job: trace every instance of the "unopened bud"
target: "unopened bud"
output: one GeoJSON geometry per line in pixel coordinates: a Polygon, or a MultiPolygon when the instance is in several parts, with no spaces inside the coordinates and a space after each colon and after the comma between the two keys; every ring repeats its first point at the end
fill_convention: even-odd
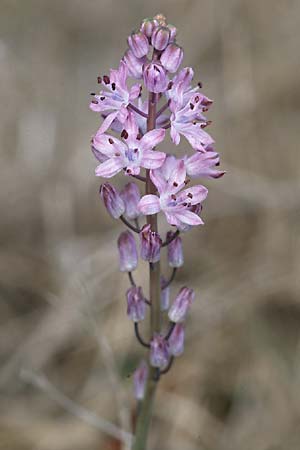
{"type": "Polygon", "coordinates": [[[164,337],[159,334],[155,333],[150,343],[150,363],[153,367],[164,368],[168,363],[170,355],[169,354],[169,346],[168,342],[164,339],[164,337]]]}
{"type": "Polygon", "coordinates": [[[160,301],[161,311],[167,311],[169,307],[170,293],[170,286],[164,287],[166,284],[166,280],[162,275],[161,280],[161,294],[160,301]]]}
{"type": "Polygon", "coordinates": [[[149,49],[149,45],[147,37],[141,32],[137,32],[139,33],[134,33],[129,36],[128,39],[128,44],[133,53],[137,58],[141,58],[147,55],[149,49]]]}
{"type": "Polygon", "coordinates": [[[140,30],[143,34],[149,38],[151,38],[152,34],[155,29],[159,24],[157,20],[153,19],[145,18],[147,19],[144,19],[141,25],[140,30]]]}
{"type": "Polygon", "coordinates": [[[185,318],[188,310],[190,306],[194,299],[194,292],[193,290],[186,287],[183,287],[179,292],[173,303],[170,308],[168,314],[169,320],[175,323],[182,322],[185,318]]]}
{"type": "Polygon", "coordinates": [[[100,195],[108,212],[112,217],[116,219],[120,217],[124,212],[125,211],[125,207],[124,203],[117,190],[109,183],[105,183],[100,186],[100,195]]]}
{"type": "Polygon", "coordinates": [[[125,215],[128,219],[133,220],[137,218],[140,214],[140,213],[137,207],[138,203],[140,199],[140,193],[139,188],[136,183],[132,182],[127,183],[120,193],[120,195],[124,202],[125,206],[125,215]]]}
{"type": "Polygon", "coordinates": [[[185,334],[183,325],[181,323],[177,323],[174,328],[170,337],[168,340],[169,344],[170,352],[173,356],[178,356],[182,354],[184,350],[184,338],[185,334]]]}
{"type": "MultiPolygon", "coordinates": [[[[169,265],[174,268],[178,268],[182,266],[184,262],[182,240],[180,236],[176,236],[168,245],[167,249],[169,265]]],[[[173,235],[173,231],[169,231],[166,237],[167,241],[171,239],[173,235]]]]}
{"type": "Polygon", "coordinates": [[[135,239],[133,235],[130,231],[125,231],[120,234],[118,241],[119,258],[120,270],[122,272],[131,272],[136,269],[138,261],[138,257],[135,239]]]}
{"type": "Polygon", "coordinates": [[[169,42],[170,36],[170,31],[167,27],[163,26],[162,26],[155,29],[152,35],[151,41],[152,45],[155,49],[160,51],[164,50],[167,46],[169,42]]]}
{"type": "Polygon", "coordinates": [[[148,366],[147,364],[143,359],[140,364],[136,370],[135,371],[133,376],[134,388],[134,393],[135,397],[137,400],[141,400],[144,398],[146,382],[148,377],[148,366]]]}
{"type": "Polygon", "coordinates": [[[162,245],[162,241],[158,233],[151,231],[151,226],[148,224],[143,227],[140,233],[141,245],[141,258],[152,263],[157,263],[160,259],[160,250],[162,245]]]}
{"type": "Polygon", "coordinates": [[[147,89],[151,92],[158,93],[163,92],[167,89],[168,85],[168,79],[164,67],[160,64],[151,62],[144,67],[144,82],[147,89]]]}
{"type": "Polygon", "coordinates": [[[144,320],[146,312],[146,306],[145,299],[142,292],[142,288],[140,287],[132,286],[134,287],[129,288],[126,294],[127,300],[127,314],[130,319],[135,322],[140,322],[138,321],[144,320]]]}
{"type": "Polygon", "coordinates": [[[177,34],[177,29],[174,25],[168,24],[168,28],[170,32],[170,42],[174,42],[175,39],[177,34]]]}
{"type": "Polygon", "coordinates": [[[182,48],[177,45],[171,42],[163,52],[160,59],[161,63],[166,70],[172,73],[175,73],[178,69],[182,61],[183,57],[183,52],[182,48]]]}

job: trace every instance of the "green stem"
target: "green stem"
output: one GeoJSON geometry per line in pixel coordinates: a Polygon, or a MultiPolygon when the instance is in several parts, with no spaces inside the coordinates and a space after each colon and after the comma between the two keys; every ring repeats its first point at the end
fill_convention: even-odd
{"type": "MultiPolygon", "coordinates": [[[[146,450],[147,440],[152,414],[153,405],[157,382],[155,381],[156,369],[150,366],[145,392],[145,396],[142,402],[137,421],[134,443],[133,444],[132,450],[146,450]]],[[[150,301],[151,303],[151,337],[155,333],[159,333],[161,326],[160,297],[160,262],[149,264],[150,301]]],[[[156,93],[149,93],[149,99],[147,129],[149,131],[155,128],[156,119],[157,97],[156,93]]],[[[150,178],[150,171],[146,170],[146,194],[156,194],[156,188],[153,184],[150,178]]],[[[151,230],[158,232],[157,215],[156,215],[147,216],[147,223],[151,225],[151,230]]]]}

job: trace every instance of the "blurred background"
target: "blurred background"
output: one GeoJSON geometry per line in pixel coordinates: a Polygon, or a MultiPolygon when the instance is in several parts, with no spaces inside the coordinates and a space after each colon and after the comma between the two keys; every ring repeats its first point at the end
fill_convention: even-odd
{"type": "MultiPolygon", "coordinates": [[[[173,295],[183,283],[196,289],[197,297],[187,324],[186,350],[159,386],[149,450],[295,450],[300,448],[300,314],[299,293],[300,271],[300,160],[298,148],[299,136],[300,69],[299,48],[300,4],[297,0],[211,0],[153,1],[123,0],[0,0],[0,184],[0,298],[0,448],[6,450],[116,450],[122,448],[118,440],[120,429],[131,430],[135,406],[132,394],[132,374],[143,352],[135,341],[131,323],[126,319],[124,294],[129,280],[118,272],[116,239],[123,226],[109,218],[98,197],[99,179],[94,176],[95,161],[90,151],[89,139],[99,126],[99,117],[88,109],[89,93],[98,89],[96,77],[116,67],[126,47],[126,37],[146,17],[161,12],[179,29],[178,43],[185,48],[185,64],[195,67],[196,81],[202,80],[204,93],[215,101],[209,117],[214,122],[210,128],[227,174],[221,179],[204,183],[210,188],[203,212],[204,225],[185,235],[185,263],[172,288],[173,295]]],[[[140,264],[137,275],[138,282],[147,283],[146,265],[140,264]]],[[[183,139],[181,149],[189,148],[183,139]]]]}

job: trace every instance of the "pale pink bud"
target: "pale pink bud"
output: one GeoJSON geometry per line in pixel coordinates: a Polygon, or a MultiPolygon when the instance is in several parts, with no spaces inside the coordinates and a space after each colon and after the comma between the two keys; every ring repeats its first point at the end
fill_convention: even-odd
{"type": "Polygon", "coordinates": [[[164,368],[168,363],[170,355],[169,354],[169,346],[168,341],[165,340],[164,337],[159,334],[155,333],[150,343],[150,364],[154,367],[164,368]]]}
{"type": "Polygon", "coordinates": [[[120,195],[124,202],[125,206],[125,215],[128,219],[133,220],[137,218],[140,214],[140,213],[137,207],[138,204],[140,199],[140,193],[139,188],[136,183],[132,182],[127,183],[120,193],[120,195]]]}
{"type": "Polygon", "coordinates": [[[147,364],[143,359],[140,364],[136,370],[135,371],[133,376],[134,388],[134,394],[136,399],[141,401],[144,397],[146,384],[148,376],[148,366],[147,364]]]}
{"type": "Polygon", "coordinates": [[[194,299],[194,292],[193,290],[186,287],[183,287],[179,292],[173,303],[170,308],[168,314],[169,320],[175,323],[182,322],[185,318],[188,310],[190,306],[194,299]]]}
{"type": "Polygon", "coordinates": [[[145,318],[146,310],[146,306],[145,299],[143,295],[142,289],[143,288],[134,286],[130,288],[129,288],[126,294],[127,300],[127,314],[129,318],[135,322],[139,322],[145,318]]]}
{"type": "Polygon", "coordinates": [[[167,311],[169,307],[170,293],[170,286],[164,287],[166,283],[166,280],[162,275],[161,280],[161,294],[160,301],[161,311],[167,311]]]}
{"type": "Polygon", "coordinates": [[[141,58],[147,55],[149,49],[149,45],[147,37],[141,32],[131,34],[128,38],[128,44],[133,53],[137,58],[141,58]]]}
{"type": "Polygon", "coordinates": [[[144,19],[141,25],[140,30],[143,33],[149,38],[151,37],[153,32],[158,25],[158,21],[154,19],[151,19],[148,18],[144,19]]]}
{"type": "Polygon", "coordinates": [[[168,79],[165,70],[161,64],[151,62],[144,67],[144,82],[147,89],[151,92],[158,93],[163,92],[167,89],[168,85],[168,79]]]}
{"type": "Polygon", "coordinates": [[[135,239],[133,235],[130,231],[125,231],[120,234],[118,239],[119,261],[120,267],[120,271],[125,272],[131,272],[136,269],[138,261],[138,257],[135,239]]]}
{"type": "Polygon", "coordinates": [[[140,233],[141,245],[141,258],[152,263],[157,263],[160,259],[160,250],[162,245],[162,241],[158,233],[151,231],[151,226],[148,224],[143,227],[140,233]]]}
{"type": "Polygon", "coordinates": [[[116,219],[120,217],[124,212],[125,211],[125,207],[124,203],[117,190],[109,183],[105,183],[100,186],[100,195],[108,212],[112,217],[116,219]]]}
{"type": "Polygon", "coordinates": [[[170,31],[167,27],[163,26],[160,26],[154,30],[151,40],[152,45],[155,49],[160,51],[164,50],[167,46],[169,42],[170,36],[170,31]]]}
{"type": "Polygon", "coordinates": [[[168,71],[172,73],[175,73],[178,69],[182,61],[183,57],[183,52],[182,48],[177,45],[171,42],[163,52],[161,56],[160,61],[164,68],[168,71]]]}
{"type": "Polygon", "coordinates": [[[143,66],[147,59],[146,57],[141,58],[137,58],[133,53],[132,50],[128,49],[125,53],[123,57],[123,61],[124,61],[128,69],[129,75],[137,79],[141,79],[143,74],[143,66]]]}
{"type": "Polygon", "coordinates": [[[177,33],[177,29],[174,25],[168,24],[168,28],[170,32],[170,40],[168,41],[173,42],[175,40],[177,33]]]}
{"type": "MultiPolygon", "coordinates": [[[[178,268],[182,266],[184,262],[182,240],[180,236],[177,236],[176,238],[171,241],[168,245],[167,249],[168,253],[168,261],[170,266],[174,268],[178,268]]],[[[172,238],[173,232],[171,231],[170,230],[167,234],[166,239],[168,240],[172,238]]]]}
{"type": "Polygon", "coordinates": [[[169,339],[168,340],[169,344],[170,352],[173,356],[178,356],[182,354],[184,350],[184,335],[185,335],[183,326],[181,323],[177,323],[174,328],[169,339]]]}

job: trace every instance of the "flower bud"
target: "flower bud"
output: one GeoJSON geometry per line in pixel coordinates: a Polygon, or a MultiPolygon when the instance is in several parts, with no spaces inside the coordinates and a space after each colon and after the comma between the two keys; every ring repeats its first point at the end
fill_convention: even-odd
{"type": "Polygon", "coordinates": [[[169,359],[169,346],[168,341],[165,340],[164,337],[159,334],[155,333],[150,343],[150,364],[154,367],[164,368],[168,363],[169,359]]]}
{"type": "Polygon", "coordinates": [[[142,288],[140,287],[133,286],[127,290],[126,297],[127,295],[127,314],[129,318],[135,322],[142,321],[145,317],[146,309],[146,305],[144,297],[142,292],[142,288]]]}
{"type": "Polygon", "coordinates": [[[183,52],[182,48],[177,45],[171,42],[163,52],[160,59],[161,63],[166,70],[172,73],[175,73],[178,69],[182,61],[183,57],[183,52]]]}
{"type": "Polygon", "coordinates": [[[140,30],[143,34],[149,38],[151,37],[153,32],[158,25],[159,25],[157,20],[153,19],[145,18],[147,19],[144,19],[141,25],[140,30]]]}
{"type": "Polygon", "coordinates": [[[162,275],[161,280],[161,294],[160,301],[161,311],[167,311],[169,307],[170,291],[170,286],[164,287],[166,283],[166,280],[162,275]]]}
{"type": "Polygon", "coordinates": [[[174,25],[170,24],[168,24],[168,28],[170,32],[170,38],[169,42],[174,42],[177,34],[177,29],[174,25]]]}
{"type": "Polygon", "coordinates": [[[163,92],[167,89],[168,85],[168,79],[165,70],[161,64],[152,62],[144,66],[144,74],[143,72],[145,87],[151,92],[158,93],[163,92]]]}
{"type": "Polygon", "coordinates": [[[168,314],[169,320],[175,323],[176,323],[180,322],[184,320],[188,310],[190,306],[194,299],[194,292],[193,290],[186,287],[183,287],[179,292],[173,303],[170,308],[168,314]]]}
{"type": "Polygon", "coordinates": [[[185,336],[183,324],[179,323],[177,324],[176,324],[169,339],[168,340],[169,344],[170,352],[173,356],[178,356],[182,354],[184,350],[184,334],[185,336]]]}
{"type": "Polygon", "coordinates": [[[138,257],[135,239],[133,235],[130,231],[126,231],[121,233],[118,239],[119,260],[120,268],[120,272],[131,272],[136,269],[138,261],[138,257]]]}
{"type": "Polygon", "coordinates": [[[125,207],[124,203],[117,190],[109,183],[105,183],[100,186],[100,195],[108,212],[112,217],[116,219],[120,217],[124,212],[125,211],[125,207]]]}
{"type": "Polygon", "coordinates": [[[159,26],[161,27],[156,28],[153,33],[151,39],[151,43],[153,47],[157,50],[161,51],[165,49],[167,46],[169,42],[170,36],[170,31],[167,27],[163,26],[159,26]]]}
{"type": "Polygon", "coordinates": [[[141,58],[147,55],[149,49],[149,45],[147,37],[141,32],[137,32],[139,33],[133,33],[129,36],[127,40],[129,46],[133,53],[136,58],[141,58]]]}
{"type": "MultiPolygon", "coordinates": [[[[167,249],[168,259],[169,265],[174,268],[178,268],[182,266],[184,262],[182,240],[180,236],[176,236],[176,238],[171,241],[168,245],[167,249]]],[[[169,231],[167,234],[166,239],[169,240],[173,236],[173,232],[169,231]]]]}
{"type": "Polygon", "coordinates": [[[136,370],[135,371],[133,376],[134,388],[134,394],[136,399],[141,401],[144,397],[146,383],[148,376],[148,366],[147,364],[143,359],[140,364],[136,370]]]}
{"type": "Polygon", "coordinates": [[[129,183],[125,185],[125,186],[120,193],[121,198],[122,198],[125,205],[125,215],[128,219],[132,220],[137,218],[140,214],[140,213],[137,207],[138,203],[140,199],[140,193],[139,188],[136,183],[130,182],[129,183]]]}
{"type": "Polygon", "coordinates": [[[140,58],[135,58],[137,57],[133,54],[132,50],[128,49],[125,53],[122,59],[125,63],[128,69],[129,75],[133,77],[133,78],[140,79],[142,78],[143,70],[143,65],[146,61],[147,59],[146,57],[140,58]]]}
{"type": "Polygon", "coordinates": [[[158,233],[151,231],[151,227],[149,223],[143,227],[140,233],[141,245],[141,258],[152,263],[157,263],[160,259],[160,250],[162,245],[162,241],[158,233]]]}

